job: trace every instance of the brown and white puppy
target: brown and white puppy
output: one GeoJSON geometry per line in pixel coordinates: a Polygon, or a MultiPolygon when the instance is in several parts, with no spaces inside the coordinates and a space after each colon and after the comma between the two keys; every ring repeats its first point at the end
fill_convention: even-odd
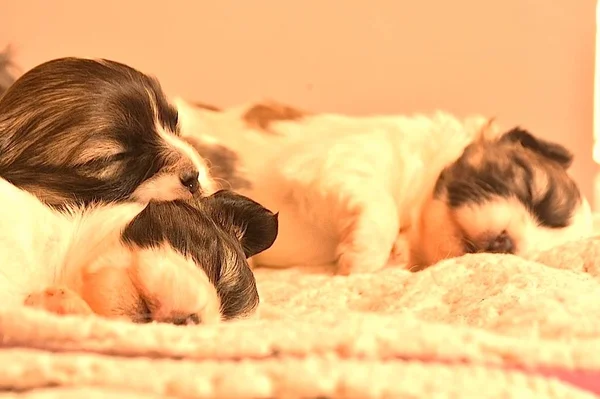
{"type": "Polygon", "coordinates": [[[339,274],[377,270],[389,262],[391,256],[403,258],[411,269],[424,268],[442,259],[472,252],[494,252],[520,255],[590,234],[592,227],[589,205],[568,173],[573,155],[563,146],[543,140],[520,128],[504,131],[488,119],[476,116],[463,119],[441,112],[431,115],[354,117],[336,114],[309,114],[281,104],[266,102],[219,110],[196,106],[179,99],[181,134],[211,162],[218,164],[227,185],[280,213],[280,231],[275,245],[255,258],[257,264],[278,267],[336,262],[339,274]]]}
{"type": "Polygon", "coordinates": [[[15,185],[31,192],[50,205],[62,205],[67,201],[85,204],[100,201],[117,201],[132,199],[139,201],[185,199],[197,193],[210,194],[216,190],[205,163],[191,147],[179,137],[178,113],[165,96],[157,80],[130,67],[113,61],[75,58],[62,58],[46,62],[28,71],[14,82],[0,98],[0,176],[15,185]]]}
{"type": "Polygon", "coordinates": [[[468,145],[458,159],[443,169],[437,180],[432,195],[427,198],[411,235],[412,263],[417,266],[426,266],[440,259],[476,252],[507,253],[526,254],[537,249],[544,249],[567,240],[589,235],[592,231],[592,219],[589,206],[567,171],[573,160],[572,154],[563,146],[537,138],[527,131],[517,127],[491,140],[480,138],[468,145]]]}
{"type": "Polygon", "coordinates": [[[209,323],[242,316],[254,311],[259,301],[254,278],[245,258],[264,250],[272,244],[277,234],[277,216],[248,198],[224,190],[211,196],[166,202],[102,204],[59,211],[45,205],[33,195],[0,178],[0,300],[4,306],[28,305],[63,314],[82,314],[93,313],[112,318],[123,318],[136,322],[158,321],[179,324],[209,323]]]}

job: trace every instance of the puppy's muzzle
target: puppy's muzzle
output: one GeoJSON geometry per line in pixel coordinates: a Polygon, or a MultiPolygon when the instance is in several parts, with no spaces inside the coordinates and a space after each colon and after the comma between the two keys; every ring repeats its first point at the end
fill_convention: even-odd
{"type": "Polygon", "coordinates": [[[191,194],[194,194],[199,191],[200,187],[199,180],[199,172],[196,170],[190,170],[181,173],[179,177],[182,185],[188,189],[191,194]]]}
{"type": "Polygon", "coordinates": [[[171,320],[169,321],[173,324],[178,325],[195,325],[203,323],[201,317],[197,314],[191,314],[185,317],[175,317],[171,320]]]}
{"type": "Polygon", "coordinates": [[[512,238],[505,232],[502,233],[490,241],[487,246],[486,252],[495,253],[513,253],[515,248],[512,238]]]}
{"type": "Polygon", "coordinates": [[[485,237],[479,240],[466,242],[465,247],[465,253],[487,253],[508,254],[515,253],[516,248],[513,240],[505,230],[499,234],[500,235],[485,237]]]}

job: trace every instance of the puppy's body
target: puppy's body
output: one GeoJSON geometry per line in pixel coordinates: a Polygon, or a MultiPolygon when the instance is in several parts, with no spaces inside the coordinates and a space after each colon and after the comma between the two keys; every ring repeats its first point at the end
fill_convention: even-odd
{"type": "Polygon", "coordinates": [[[79,292],[82,281],[80,269],[101,256],[99,249],[110,249],[119,242],[120,229],[128,223],[143,209],[143,205],[132,203],[112,207],[84,210],[76,209],[63,213],[54,211],[40,203],[38,199],[29,193],[16,188],[5,180],[0,179],[0,210],[2,226],[0,244],[0,254],[3,258],[0,276],[0,293],[3,303],[9,305],[22,304],[27,295],[41,291],[49,286],[64,285],[79,292]]]}
{"type": "Polygon", "coordinates": [[[93,312],[107,316],[123,316],[135,321],[208,321],[239,316],[252,311],[258,303],[255,281],[245,259],[271,245],[277,234],[277,217],[248,198],[224,192],[214,194],[215,186],[205,162],[189,144],[180,138],[177,110],[169,103],[156,80],[126,65],[107,60],[63,58],[44,63],[23,74],[0,98],[0,175],[6,200],[0,207],[7,214],[1,227],[5,239],[0,245],[0,260],[6,260],[0,270],[4,276],[0,289],[0,297],[6,296],[6,303],[24,303],[59,312],[93,312]]]}
{"type": "MultiPolygon", "coordinates": [[[[270,208],[280,211],[280,233],[273,247],[256,258],[258,265],[283,266],[336,262],[340,273],[375,270],[384,266],[392,254],[402,254],[412,267],[423,267],[443,258],[469,252],[490,250],[497,237],[509,235],[512,247],[503,252],[524,254],[533,248],[539,248],[588,234],[590,230],[589,207],[563,167],[555,160],[520,142],[521,137],[502,141],[500,131],[484,117],[473,117],[462,120],[441,112],[429,117],[380,116],[366,117],[290,112],[288,107],[270,103],[255,104],[219,111],[195,107],[180,100],[178,104],[182,135],[203,152],[208,147],[223,147],[237,155],[235,177],[250,182],[243,186],[233,188],[270,208]],[[514,156],[527,153],[525,165],[532,181],[525,183],[511,182],[511,177],[523,179],[510,163],[491,172],[489,178],[500,180],[498,175],[505,174],[504,189],[492,193],[478,175],[477,171],[490,169],[491,156],[514,156]],[[449,200],[445,188],[451,182],[439,183],[442,170],[464,163],[473,166],[467,173],[452,175],[474,190],[469,199],[458,205],[449,200]],[[560,207],[566,207],[558,224],[550,226],[547,219],[560,207]],[[534,214],[535,201],[542,201],[545,194],[546,215],[534,214]],[[557,180],[556,186],[543,187],[549,180],[557,180]],[[515,192],[517,185],[530,195],[515,192]],[[467,159],[465,148],[473,148],[467,159]]],[[[535,140],[542,147],[551,143],[535,140]]]]}
{"type": "Polygon", "coordinates": [[[74,293],[73,298],[83,300],[92,312],[109,317],[122,317],[137,322],[156,321],[180,323],[213,322],[250,313],[258,305],[258,296],[253,276],[247,265],[246,257],[267,248],[275,238],[277,231],[277,217],[251,200],[231,193],[218,193],[211,197],[166,203],[152,202],[146,205],[135,203],[106,204],[59,212],[44,205],[34,196],[0,178],[0,263],[0,299],[5,306],[27,304],[44,306],[45,296],[54,295],[59,291],[74,293]],[[208,242],[213,250],[205,249],[208,242]]]}
{"type": "Polygon", "coordinates": [[[35,194],[47,204],[61,206],[68,201],[83,205],[99,201],[111,202],[134,199],[139,201],[185,199],[197,193],[211,194],[215,189],[205,163],[189,145],[178,137],[178,111],[168,102],[157,80],[130,67],[113,61],[72,58],[60,58],[40,64],[17,79],[0,98],[0,176],[12,183],[35,194]]]}

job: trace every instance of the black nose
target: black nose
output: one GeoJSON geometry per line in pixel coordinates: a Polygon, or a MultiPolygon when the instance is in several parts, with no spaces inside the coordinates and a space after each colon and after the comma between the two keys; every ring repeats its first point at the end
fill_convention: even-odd
{"type": "Polygon", "coordinates": [[[199,177],[199,171],[186,171],[181,174],[180,177],[181,184],[185,186],[192,194],[196,193],[199,190],[200,186],[198,179],[199,177]]]}
{"type": "Polygon", "coordinates": [[[492,240],[488,245],[485,252],[496,253],[513,253],[514,249],[514,244],[510,236],[504,231],[492,240]]]}

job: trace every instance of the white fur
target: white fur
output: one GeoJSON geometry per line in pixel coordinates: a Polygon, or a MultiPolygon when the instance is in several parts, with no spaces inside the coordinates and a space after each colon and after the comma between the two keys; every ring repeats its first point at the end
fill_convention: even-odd
{"type": "MultiPolygon", "coordinates": [[[[209,144],[216,141],[232,149],[240,156],[243,166],[242,174],[252,183],[252,188],[239,191],[269,208],[279,212],[279,234],[274,246],[255,257],[255,263],[276,268],[338,261],[338,273],[376,270],[384,266],[392,255],[400,252],[406,261],[414,246],[426,239],[418,228],[424,207],[431,198],[433,188],[441,170],[460,156],[465,147],[481,134],[498,134],[487,118],[475,117],[460,119],[441,111],[430,117],[381,116],[353,117],[334,114],[308,115],[297,121],[274,121],[272,127],[273,133],[256,130],[245,123],[242,117],[248,106],[236,107],[218,113],[193,107],[182,100],[177,100],[182,137],[193,137],[209,144]]],[[[553,243],[586,235],[592,230],[588,204],[585,200],[571,227],[560,231],[541,228],[528,219],[516,227],[522,242],[518,246],[520,253],[542,244],[553,243]]],[[[508,223],[514,206],[488,204],[485,208],[466,210],[463,216],[481,225],[508,223]],[[486,221],[498,208],[502,213],[486,221]]]]}
{"type": "MultiPolygon", "coordinates": [[[[115,280],[103,282],[94,278],[96,274],[107,270],[122,277],[119,281],[126,281],[133,272],[141,278],[143,284],[136,286],[137,291],[143,289],[159,299],[163,310],[176,310],[189,313],[198,312],[204,321],[214,321],[219,318],[219,300],[215,290],[202,270],[171,250],[164,249],[160,251],[140,250],[126,247],[120,240],[122,229],[146,206],[138,203],[125,203],[101,206],[85,210],[75,209],[61,214],[45,206],[33,195],[17,188],[0,178],[0,301],[3,306],[22,305],[29,295],[41,292],[52,287],[65,287],[84,298],[107,299],[113,293],[124,294],[118,291],[124,287],[112,286],[115,280]],[[156,284],[159,271],[165,285],[156,284]],[[101,292],[89,292],[90,286],[101,292]]],[[[110,315],[104,304],[96,304],[87,302],[95,312],[96,305],[110,315]]]]}
{"type": "Polygon", "coordinates": [[[555,229],[542,227],[523,207],[517,199],[496,199],[479,206],[469,206],[457,213],[457,222],[462,226],[466,226],[468,234],[472,236],[483,230],[492,231],[498,233],[504,230],[520,245],[519,253],[530,253],[534,251],[547,249],[557,245],[566,240],[581,238],[582,231],[589,231],[588,227],[592,217],[585,217],[591,213],[587,200],[583,205],[581,210],[575,214],[571,225],[561,230],[561,234],[556,234],[555,229]]]}
{"type": "MultiPolygon", "coordinates": [[[[148,91],[148,97],[154,113],[154,124],[158,133],[165,143],[165,151],[173,151],[183,157],[198,174],[198,181],[203,195],[212,195],[216,190],[216,185],[209,172],[208,166],[204,160],[197,153],[190,144],[175,135],[174,132],[165,129],[158,119],[158,113],[154,95],[148,91]]],[[[178,199],[186,199],[191,197],[192,195],[186,187],[182,186],[180,179],[180,170],[176,170],[163,173],[149,179],[141,184],[132,195],[132,198],[140,202],[147,202],[151,200],[162,201],[170,201],[178,199]]]]}

